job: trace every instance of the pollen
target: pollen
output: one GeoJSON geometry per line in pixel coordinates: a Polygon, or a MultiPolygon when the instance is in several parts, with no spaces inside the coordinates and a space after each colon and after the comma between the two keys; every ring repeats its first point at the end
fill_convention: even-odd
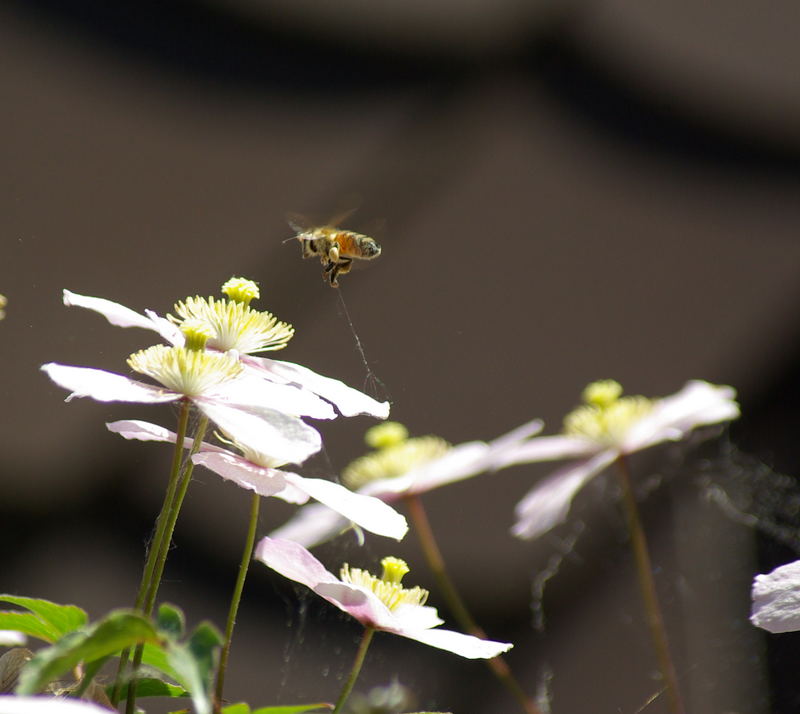
{"type": "Polygon", "coordinates": [[[403,424],[393,421],[387,421],[370,428],[365,434],[365,441],[367,445],[375,449],[382,449],[394,446],[407,440],[409,435],[408,429],[403,424]]]}
{"type": "Polygon", "coordinates": [[[642,396],[622,396],[622,387],[614,380],[604,380],[589,384],[582,394],[585,404],[571,411],[564,419],[564,433],[571,436],[579,436],[604,445],[617,444],[633,424],[648,414],[653,409],[653,401],[642,396]]]}
{"type": "Polygon", "coordinates": [[[391,611],[403,604],[422,605],[426,602],[429,592],[417,586],[407,589],[402,586],[401,580],[410,570],[407,564],[401,559],[389,556],[380,561],[383,568],[383,575],[379,578],[364,570],[356,568],[350,568],[349,564],[344,564],[340,572],[340,577],[342,581],[368,590],[374,593],[391,611]]]}
{"type": "Polygon", "coordinates": [[[442,456],[450,449],[450,444],[438,436],[424,436],[397,441],[375,451],[360,457],[352,462],[342,471],[341,480],[348,488],[355,490],[368,483],[382,479],[398,477],[417,467],[442,456]]]}
{"type": "Polygon", "coordinates": [[[206,322],[214,332],[214,336],[208,340],[208,346],[224,352],[233,349],[244,354],[278,350],[284,348],[295,332],[292,326],[279,320],[268,311],[258,311],[251,308],[246,302],[228,298],[218,300],[213,297],[203,298],[195,295],[175,304],[174,309],[178,316],[171,319],[176,322],[183,320],[196,319],[206,322]]]}
{"type": "Polygon", "coordinates": [[[219,385],[238,377],[244,369],[234,354],[206,352],[182,347],[172,347],[164,345],[156,345],[135,353],[128,358],[127,363],[134,371],[148,376],[170,389],[190,397],[196,397],[207,393],[219,385]]]}

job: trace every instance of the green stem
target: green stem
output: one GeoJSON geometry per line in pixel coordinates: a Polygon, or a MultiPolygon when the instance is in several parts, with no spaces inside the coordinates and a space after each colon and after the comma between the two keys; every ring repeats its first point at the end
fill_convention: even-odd
{"type": "MultiPolygon", "coordinates": [[[[169,513],[172,508],[178,484],[182,460],[184,440],[186,436],[191,408],[191,402],[187,400],[182,400],[178,421],[175,447],[164,500],[159,514],[157,518],[154,536],[149,548],[143,573],[135,601],[135,610],[142,612],[145,596],[152,586],[152,580],[158,554],[160,553],[169,513]]],[[[116,705],[119,701],[122,684],[122,675],[128,663],[130,654],[130,648],[126,648],[121,654],[117,672],[115,684],[110,700],[116,705]]]]}
{"type": "MultiPolygon", "coordinates": [[[[198,452],[208,426],[208,419],[204,415],[200,420],[193,438],[193,445],[184,461],[176,493],[167,516],[163,537],[160,543],[150,584],[145,596],[142,608],[143,615],[150,616],[153,610],[177,520],[187,491],[191,480],[194,466],[191,457],[198,452]]],[[[136,692],[136,681],[135,676],[129,683],[126,710],[126,714],[133,714],[135,708],[136,692]]],[[[144,646],[140,644],[135,650],[132,668],[134,674],[141,664],[144,646]]]]}
{"type": "Polygon", "coordinates": [[[253,493],[251,502],[250,519],[241,562],[230,605],[226,627],[224,643],[222,647],[217,677],[214,701],[214,714],[219,714],[222,707],[224,684],[230,651],[233,632],[243,589],[250,563],[252,559],[255,542],[261,496],[257,493],[253,493]]]}
{"type": "Polygon", "coordinates": [[[644,531],[633,491],[628,463],[623,454],[617,460],[623,495],[623,501],[637,569],[638,579],[653,644],[664,682],[670,710],[674,714],[684,714],[685,711],[680,692],[675,668],[670,652],[666,630],[658,599],[652,571],[652,566],[644,531]]]}
{"type": "MultiPolygon", "coordinates": [[[[474,619],[457,590],[446,569],[445,564],[420,497],[414,493],[405,497],[416,535],[420,542],[426,561],[449,608],[460,626],[470,634],[481,639],[487,639],[487,635],[474,619]]],[[[498,679],[516,699],[525,714],[541,714],[541,710],[525,692],[512,673],[504,658],[498,656],[485,661],[487,665],[498,679]]]]}
{"type": "Polygon", "coordinates": [[[340,714],[340,713],[350,694],[361,670],[366,654],[375,631],[372,627],[365,627],[365,631],[360,644],[350,673],[346,681],[334,708],[333,714],[340,714]]]}

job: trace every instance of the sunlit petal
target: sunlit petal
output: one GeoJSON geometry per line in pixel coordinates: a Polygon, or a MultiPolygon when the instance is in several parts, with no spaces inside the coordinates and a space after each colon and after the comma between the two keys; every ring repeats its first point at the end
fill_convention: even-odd
{"type": "Polygon", "coordinates": [[[781,633],[800,630],[800,560],[779,567],[768,574],[757,575],[754,580],[752,590],[752,601],[751,622],[756,626],[774,633],[781,633]]]}
{"type": "Polygon", "coordinates": [[[117,401],[139,403],[163,403],[179,400],[181,395],[164,389],[151,386],[128,378],[121,375],[97,369],[48,363],[40,367],[56,384],[72,392],[67,398],[67,402],[75,397],[89,397],[102,402],[117,401]]]}
{"type": "Polygon", "coordinates": [[[285,478],[286,474],[276,469],[260,467],[230,453],[219,453],[206,452],[195,454],[192,458],[193,463],[204,466],[225,479],[232,482],[241,487],[255,492],[262,496],[269,497],[284,489],[286,484],[285,478]]]}

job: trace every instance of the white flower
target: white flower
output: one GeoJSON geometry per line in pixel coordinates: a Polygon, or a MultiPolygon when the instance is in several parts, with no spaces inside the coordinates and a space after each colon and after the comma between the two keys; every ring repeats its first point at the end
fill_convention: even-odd
{"type": "Polygon", "coordinates": [[[203,321],[213,330],[207,344],[210,349],[235,352],[250,375],[269,384],[282,404],[293,400],[305,405],[305,411],[290,413],[328,419],[336,417],[331,404],[344,416],[367,414],[383,419],[389,415],[389,403],[377,401],[335,379],[320,375],[301,365],[254,356],[250,353],[284,348],[294,330],[285,323],[277,321],[271,313],[255,311],[246,303],[258,294],[255,283],[232,278],[222,287],[229,299],[190,297],[174,306],[179,317],[168,320],[148,310],[142,315],[112,301],[64,291],[64,303],[89,309],[103,315],[111,324],[122,327],[137,327],[155,331],[172,345],[183,346],[183,337],[176,324],[188,320],[203,321]]]}
{"type": "MultiPolygon", "coordinates": [[[[366,436],[378,450],[356,460],[341,473],[343,483],[361,494],[377,497],[387,502],[392,502],[477,475],[492,468],[502,455],[542,429],[541,420],[534,420],[489,443],[477,441],[451,446],[441,439],[432,436],[408,438],[406,428],[394,422],[387,422],[371,428],[366,436]]],[[[319,504],[311,504],[300,509],[292,519],[271,534],[275,537],[289,539],[310,547],[334,537],[349,526],[349,522],[337,513],[319,504]]]]}
{"type": "Polygon", "coordinates": [[[438,616],[436,609],[424,605],[428,593],[420,588],[405,589],[399,582],[408,569],[404,562],[394,558],[387,558],[382,561],[384,572],[380,579],[365,571],[343,566],[340,579],[328,571],[314,556],[297,542],[266,537],[260,540],[254,557],[282,575],[307,586],[319,595],[356,619],[367,627],[392,633],[472,659],[492,658],[512,648],[512,644],[485,640],[448,630],[437,629],[443,622],[438,616]]]}
{"type": "MultiPolygon", "coordinates": [[[[192,459],[194,463],[206,467],[223,478],[265,497],[274,496],[292,503],[304,504],[311,497],[368,531],[399,540],[404,536],[408,528],[405,518],[379,499],[354,493],[335,483],[323,479],[305,478],[297,474],[276,468],[280,463],[270,456],[240,446],[247,456],[241,456],[225,449],[204,442],[192,459]]],[[[176,434],[159,426],[138,420],[126,420],[107,424],[109,430],[129,439],[175,443],[176,434]]],[[[191,447],[191,440],[187,440],[186,448],[191,447]]]]}
{"type": "Polygon", "coordinates": [[[661,442],[681,439],[696,427],[735,419],[740,413],[732,387],[714,385],[703,381],[689,381],[679,393],[661,399],[649,400],[642,397],[621,397],[621,386],[609,380],[591,384],[584,392],[585,404],[566,416],[564,433],[557,436],[535,437],[502,454],[495,466],[499,468],[516,464],[571,458],[579,459],[545,477],[516,506],[517,521],[512,529],[514,535],[526,539],[537,537],[565,520],[574,496],[587,482],[622,455],[630,454],[661,442]]]}
{"type": "Polygon", "coordinates": [[[20,646],[25,644],[27,640],[26,635],[22,632],[11,630],[0,630],[0,646],[20,646]]]}
{"type": "Polygon", "coordinates": [[[22,696],[0,695],[0,714],[108,714],[109,710],[92,703],[71,698],[46,696],[22,696]]]}
{"type": "Polygon", "coordinates": [[[760,574],[755,577],[752,588],[752,608],[750,620],[756,626],[774,633],[781,633],[800,630],[800,560],[778,567],[768,574],[760,574]]]}

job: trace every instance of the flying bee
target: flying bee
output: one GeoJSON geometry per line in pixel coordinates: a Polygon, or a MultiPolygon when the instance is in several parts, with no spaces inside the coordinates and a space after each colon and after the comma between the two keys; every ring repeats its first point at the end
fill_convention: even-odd
{"type": "Polygon", "coordinates": [[[353,211],[348,211],[322,226],[315,226],[302,216],[295,214],[289,214],[288,219],[289,224],[296,233],[295,238],[301,242],[303,258],[319,257],[320,261],[323,266],[323,279],[327,280],[332,287],[338,287],[338,275],[349,273],[354,259],[371,260],[380,255],[381,247],[373,238],[356,232],[339,228],[338,224],[349,216],[353,211]]]}

